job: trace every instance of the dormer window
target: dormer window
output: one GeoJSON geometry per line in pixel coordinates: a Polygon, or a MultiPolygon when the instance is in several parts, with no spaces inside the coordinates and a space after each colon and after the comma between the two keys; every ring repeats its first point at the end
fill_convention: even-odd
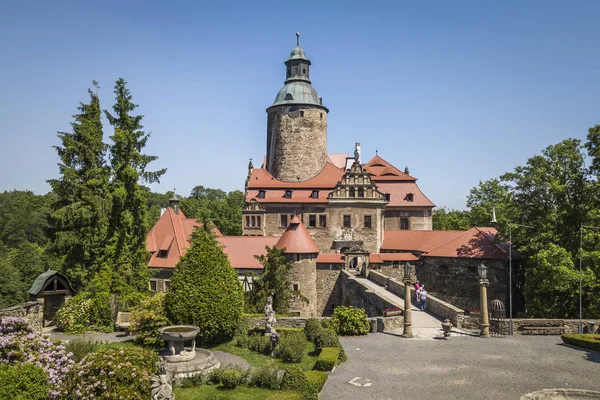
{"type": "Polygon", "coordinates": [[[168,250],[159,250],[157,254],[157,258],[168,258],[168,250]]]}
{"type": "Polygon", "coordinates": [[[286,190],[284,196],[284,198],[289,199],[293,198],[292,197],[292,190],[286,190]]]}
{"type": "Polygon", "coordinates": [[[408,193],[405,198],[405,200],[409,202],[413,202],[414,200],[414,195],[412,193],[408,193]]]}
{"type": "Polygon", "coordinates": [[[265,192],[266,194],[265,190],[259,190],[257,198],[262,199],[266,198],[265,197],[265,192]]]}
{"type": "Polygon", "coordinates": [[[384,194],[385,200],[390,201],[391,195],[388,193],[386,193],[384,194]]]}
{"type": "Polygon", "coordinates": [[[285,96],[285,100],[293,100],[293,95],[291,93],[287,93],[285,96]]]}
{"type": "Polygon", "coordinates": [[[313,190],[311,194],[311,198],[314,199],[318,199],[319,197],[319,191],[317,190],[313,190]]]}

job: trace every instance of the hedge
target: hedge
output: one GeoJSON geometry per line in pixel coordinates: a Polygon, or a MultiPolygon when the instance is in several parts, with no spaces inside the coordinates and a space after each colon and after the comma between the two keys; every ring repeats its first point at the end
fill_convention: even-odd
{"type": "Polygon", "coordinates": [[[561,337],[564,343],[590,350],[600,351],[600,334],[562,334],[561,337]]]}
{"type": "Polygon", "coordinates": [[[284,392],[279,392],[272,395],[267,398],[266,400],[302,400],[303,398],[301,393],[292,391],[282,391],[284,392]]]}
{"type": "Polygon", "coordinates": [[[340,347],[324,347],[318,357],[313,370],[322,371],[332,371],[336,364],[337,364],[340,351],[340,347]]]}
{"type": "Polygon", "coordinates": [[[48,398],[51,390],[47,375],[43,369],[32,364],[8,365],[4,365],[0,364],[0,399],[27,400],[44,400],[48,398]]]}
{"type": "Polygon", "coordinates": [[[328,378],[328,374],[326,372],[318,371],[306,371],[305,374],[309,382],[316,386],[317,390],[320,392],[322,389],[328,378]]]}

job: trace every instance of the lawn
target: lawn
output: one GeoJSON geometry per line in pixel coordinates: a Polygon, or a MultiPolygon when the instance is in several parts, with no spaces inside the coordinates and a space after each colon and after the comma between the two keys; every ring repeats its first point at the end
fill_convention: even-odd
{"type": "Polygon", "coordinates": [[[240,400],[263,400],[276,392],[274,391],[261,388],[257,388],[244,386],[240,386],[233,390],[224,389],[221,385],[203,385],[199,387],[184,389],[176,389],[174,392],[177,400],[227,400],[231,399],[240,400]]]}

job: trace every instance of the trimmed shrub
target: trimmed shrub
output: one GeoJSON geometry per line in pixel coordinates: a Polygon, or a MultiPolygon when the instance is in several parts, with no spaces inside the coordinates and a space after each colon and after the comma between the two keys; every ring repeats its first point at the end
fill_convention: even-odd
{"type": "Polygon", "coordinates": [[[364,335],[368,334],[370,330],[370,325],[364,309],[348,306],[339,306],[335,308],[332,318],[333,324],[337,329],[335,329],[338,334],[343,336],[364,335]]]}
{"type": "Polygon", "coordinates": [[[272,395],[267,398],[266,400],[303,400],[302,394],[298,392],[290,391],[285,391],[283,392],[279,392],[272,395]]]}
{"type": "Polygon", "coordinates": [[[310,382],[308,380],[303,370],[298,366],[291,366],[286,369],[281,384],[281,390],[290,390],[300,392],[303,400],[316,400],[318,397],[318,392],[316,386],[310,382]]]}
{"type": "Polygon", "coordinates": [[[600,351],[600,334],[564,334],[560,336],[564,343],[590,350],[600,351]]]}
{"type": "Polygon", "coordinates": [[[247,348],[253,351],[263,354],[268,354],[271,352],[271,348],[270,337],[263,335],[255,334],[249,336],[247,340],[247,348]]]}
{"type": "Polygon", "coordinates": [[[318,334],[315,339],[314,343],[317,350],[320,350],[326,347],[340,347],[339,339],[335,331],[327,328],[323,328],[318,334]]]}
{"type": "Polygon", "coordinates": [[[300,332],[295,332],[293,333],[289,333],[283,336],[280,341],[278,347],[278,355],[282,360],[286,362],[297,363],[301,362],[304,356],[304,352],[308,344],[304,333],[300,332]]]}
{"type": "Polygon", "coordinates": [[[174,382],[177,386],[182,388],[186,388],[201,387],[205,380],[205,377],[201,374],[197,374],[195,375],[194,375],[182,378],[177,381],[174,382]]]}
{"type": "Polygon", "coordinates": [[[202,345],[217,343],[230,339],[233,335],[241,319],[244,307],[243,290],[237,276],[221,246],[217,242],[210,232],[201,228],[196,231],[190,248],[177,265],[171,279],[171,283],[165,297],[165,304],[168,318],[175,324],[189,324],[201,327],[197,340],[202,345]]]}
{"type": "Polygon", "coordinates": [[[136,335],[136,341],[144,345],[155,346],[161,346],[165,343],[160,337],[158,329],[170,324],[169,319],[167,318],[164,306],[165,294],[159,292],[151,297],[144,299],[138,307],[134,309],[132,313],[130,331],[136,335]]]}
{"type": "Polygon", "coordinates": [[[64,303],[57,312],[54,319],[57,327],[67,333],[83,333],[87,330],[108,332],[113,330],[112,309],[110,299],[110,294],[106,292],[93,293],[87,292],[81,292],[64,303]]]}
{"type": "Polygon", "coordinates": [[[338,333],[339,329],[339,321],[340,320],[331,318],[329,319],[324,319],[322,322],[322,327],[327,329],[331,329],[338,333]]]}
{"type": "Polygon", "coordinates": [[[319,393],[322,389],[328,378],[328,374],[326,372],[316,371],[306,371],[305,374],[309,382],[313,384],[316,388],[319,393]]]}
{"type": "Polygon", "coordinates": [[[215,385],[220,383],[222,375],[225,370],[225,366],[220,366],[219,368],[215,368],[209,371],[207,375],[206,376],[206,383],[211,384],[215,384],[215,385]]]}
{"type": "Polygon", "coordinates": [[[147,400],[150,396],[150,376],[156,372],[156,364],[159,357],[152,351],[137,347],[120,347],[115,348],[105,348],[95,353],[90,354],[72,368],[61,390],[61,395],[66,399],[124,398],[134,400],[147,400]]]}
{"type": "Polygon", "coordinates": [[[340,344],[339,346],[340,350],[338,358],[338,362],[337,363],[338,365],[346,361],[347,361],[347,357],[344,350],[343,346],[340,344]]]}
{"type": "Polygon", "coordinates": [[[324,347],[319,355],[315,364],[314,369],[318,371],[332,371],[336,364],[337,364],[339,355],[340,349],[339,347],[324,347]]]}
{"type": "Polygon", "coordinates": [[[314,318],[309,318],[306,322],[304,329],[304,333],[308,341],[313,342],[318,334],[322,328],[321,324],[318,320],[314,318]]]}
{"type": "Polygon", "coordinates": [[[80,339],[76,338],[69,341],[66,345],[66,351],[73,354],[73,358],[75,362],[80,362],[86,355],[95,351],[100,347],[101,343],[97,341],[89,339],[80,339]]]}
{"type": "Polygon", "coordinates": [[[252,370],[249,381],[249,386],[253,386],[260,387],[273,390],[279,390],[280,386],[280,382],[277,369],[268,367],[261,367],[252,370]]]}
{"type": "Polygon", "coordinates": [[[0,399],[27,400],[44,400],[48,399],[51,390],[47,375],[42,368],[30,364],[10,365],[4,365],[0,364],[0,399]]]}
{"type": "Polygon", "coordinates": [[[221,384],[227,389],[234,389],[239,385],[244,383],[242,371],[235,369],[228,369],[222,372],[221,379],[221,384]]]}
{"type": "Polygon", "coordinates": [[[50,385],[53,391],[51,395],[54,397],[63,380],[73,365],[72,354],[67,352],[64,346],[55,344],[48,339],[44,338],[41,334],[33,329],[24,318],[8,317],[0,320],[0,364],[33,364],[42,368],[48,375],[50,385]]]}

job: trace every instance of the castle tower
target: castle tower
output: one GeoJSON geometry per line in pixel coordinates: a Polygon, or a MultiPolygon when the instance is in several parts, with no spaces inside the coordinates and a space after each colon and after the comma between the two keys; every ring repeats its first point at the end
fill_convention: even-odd
{"type": "Polygon", "coordinates": [[[275,246],[279,249],[283,249],[287,260],[292,263],[292,267],[288,273],[288,278],[292,286],[293,291],[299,293],[291,298],[290,305],[290,312],[301,316],[316,317],[317,300],[316,277],[316,261],[319,251],[317,246],[298,216],[294,216],[286,230],[275,246]]]}
{"type": "Polygon", "coordinates": [[[285,84],[279,91],[273,104],[266,110],[268,115],[267,130],[267,151],[266,168],[276,179],[287,182],[307,181],[317,175],[325,165],[327,158],[327,117],[328,109],[322,105],[322,99],[311,85],[309,78],[309,71],[311,63],[306,57],[304,51],[299,45],[299,33],[297,33],[297,44],[286,63],[286,77],[285,84]]]}

